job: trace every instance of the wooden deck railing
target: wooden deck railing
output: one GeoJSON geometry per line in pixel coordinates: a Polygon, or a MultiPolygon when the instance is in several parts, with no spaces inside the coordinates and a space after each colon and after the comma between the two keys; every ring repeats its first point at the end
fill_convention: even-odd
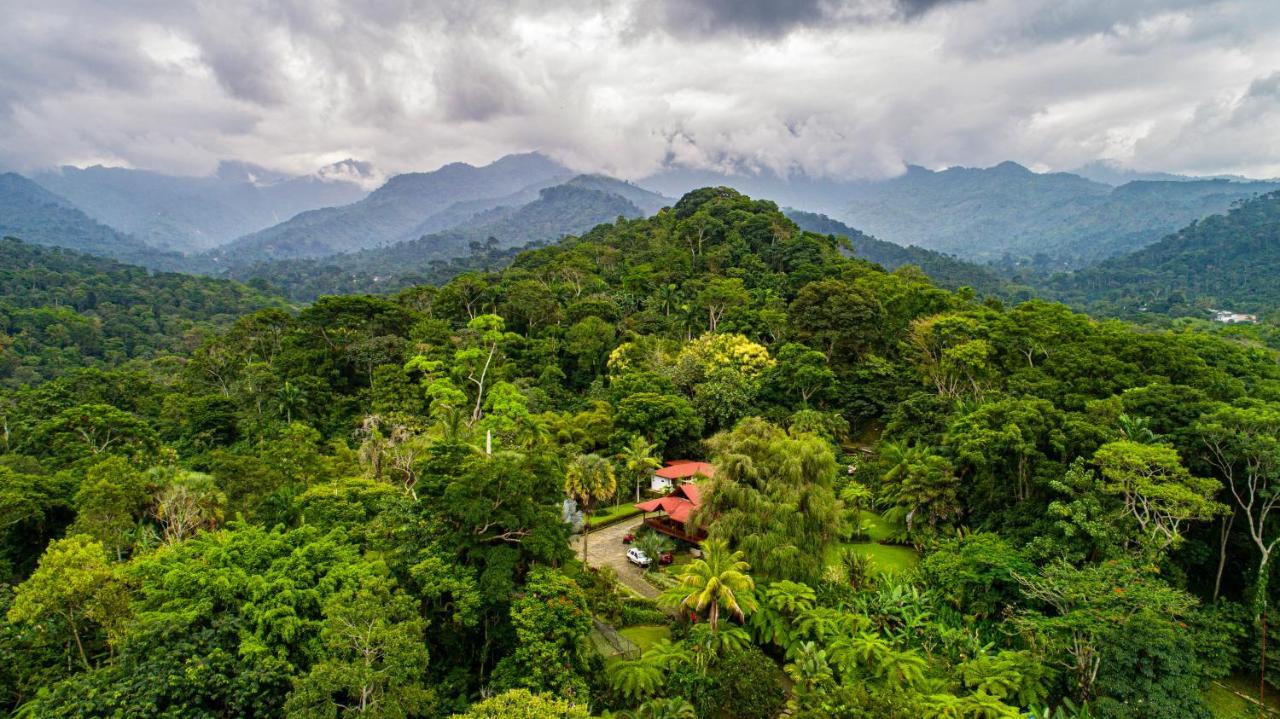
{"type": "Polygon", "coordinates": [[[697,535],[686,533],[684,525],[667,519],[664,517],[649,517],[644,520],[644,524],[654,530],[692,544],[698,544],[705,539],[705,535],[697,535]]]}

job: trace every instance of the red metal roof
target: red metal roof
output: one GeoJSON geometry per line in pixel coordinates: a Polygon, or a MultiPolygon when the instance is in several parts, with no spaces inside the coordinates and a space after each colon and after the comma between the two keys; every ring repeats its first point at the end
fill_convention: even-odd
{"type": "Polygon", "coordinates": [[[667,512],[668,517],[674,521],[684,524],[688,523],[695,508],[691,502],[686,501],[682,501],[678,503],[667,512]]]}
{"type": "Polygon", "coordinates": [[[634,506],[646,513],[660,511],[665,512],[674,522],[687,523],[693,514],[701,505],[700,489],[696,484],[686,483],[678,486],[669,494],[663,497],[639,503],[634,506]]]}
{"type": "Polygon", "coordinates": [[[673,460],[668,462],[666,466],[659,469],[654,473],[658,476],[668,479],[688,479],[698,474],[709,478],[715,475],[715,467],[709,463],[689,460],[673,460]]]}

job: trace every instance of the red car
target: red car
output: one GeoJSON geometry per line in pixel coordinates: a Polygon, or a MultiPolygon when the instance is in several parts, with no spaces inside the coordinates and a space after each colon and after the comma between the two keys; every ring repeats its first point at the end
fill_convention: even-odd
{"type": "Polygon", "coordinates": [[[629,544],[633,542],[635,538],[635,534],[629,533],[623,536],[622,542],[625,544],[629,544]]]}
{"type": "Polygon", "coordinates": [[[670,565],[674,562],[674,555],[670,552],[665,552],[660,555],[659,560],[659,564],[663,566],[670,565]]]}

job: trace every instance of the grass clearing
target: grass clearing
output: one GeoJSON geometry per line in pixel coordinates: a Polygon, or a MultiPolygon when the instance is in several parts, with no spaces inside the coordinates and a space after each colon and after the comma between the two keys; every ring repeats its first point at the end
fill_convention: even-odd
{"type": "Polygon", "coordinates": [[[595,529],[610,523],[634,516],[639,516],[643,512],[630,503],[625,503],[614,506],[608,507],[597,510],[590,518],[587,524],[589,528],[595,529]]]}
{"type": "MultiPolygon", "coordinates": [[[[1204,697],[1215,719],[1256,719],[1258,715],[1258,707],[1255,702],[1244,698],[1240,694],[1256,699],[1257,695],[1256,678],[1236,676],[1221,681],[1211,683],[1204,693],[1204,697]]],[[[1280,717],[1280,693],[1274,693],[1269,687],[1267,702],[1267,717],[1280,717]]]]}
{"type": "Polygon", "coordinates": [[[889,538],[892,533],[892,528],[886,524],[880,514],[869,510],[861,510],[858,521],[866,524],[866,531],[865,536],[869,542],[880,542],[889,538]]]}
{"type": "Polygon", "coordinates": [[[638,625],[619,629],[619,633],[639,646],[641,651],[646,651],[660,640],[671,638],[671,628],[666,625],[638,625]]]}
{"type": "Polygon", "coordinates": [[[892,535],[892,530],[877,513],[863,509],[859,516],[859,521],[866,523],[865,541],[838,544],[831,548],[826,557],[827,565],[835,565],[839,560],[840,552],[847,547],[871,557],[873,567],[877,573],[887,574],[908,572],[915,569],[920,559],[919,553],[912,547],[879,543],[892,535]]]}

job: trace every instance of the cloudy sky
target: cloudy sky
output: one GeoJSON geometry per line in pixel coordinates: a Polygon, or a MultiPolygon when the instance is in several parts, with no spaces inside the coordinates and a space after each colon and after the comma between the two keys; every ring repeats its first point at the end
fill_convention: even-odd
{"type": "Polygon", "coordinates": [[[1066,169],[1103,157],[1145,170],[1280,176],[1280,1],[1260,0],[521,0],[256,0],[42,0],[0,0],[0,167],[29,171],[58,164],[131,166],[184,174],[208,174],[225,157],[300,173],[349,156],[370,161],[385,172],[426,169],[454,160],[486,162],[508,152],[540,149],[579,169],[640,178],[667,163],[710,168],[759,168],[843,178],[896,175],[905,164],[986,166],[1009,158],[1037,169],[1066,169]]]}

